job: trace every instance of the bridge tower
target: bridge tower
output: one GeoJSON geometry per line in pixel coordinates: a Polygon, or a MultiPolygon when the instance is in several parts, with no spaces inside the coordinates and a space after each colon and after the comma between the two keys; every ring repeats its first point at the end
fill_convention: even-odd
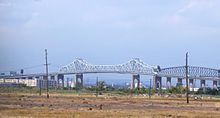
{"type": "Polygon", "coordinates": [[[192,89],[193,91],[194,89],[194,79],[189,79],[189,85],[192,89]]]}
{"type": "Polygon", "coordinates": [[[177,78],[177,82],[179,85],[183,85],[182,78],[177,78]]]}
{"type": "Polygon", "coordinates": [[[76,74],[76,87],[83,87],[83,74],[76,74]],[[80,81],[79,82],[79,80],[80,80],[80,81]]]}
{"type": "Polygon", "coordinates": [[[213,80],[213,89],[216,88],[217,88],[217,82],[218,84],[217,80],[213,80]]]}
{"type": "Polygon", "coordinates": [[[200,88],[206,87],[205,86],[205,80],[200,80],[200,88]]]}
{"type": "Polygon", "coordinates": [[[155,75],[157,76],[154,76],[153,82],[154,80],[153,85],[154,83],[154,89],[161,88],[162,86],[162,77],[155,75]]]}
{"type": "Polygon", "coordinates": [[[135,79],[137,82],[137,88],[141,87],[140,86],[140,75],[139,74],[135,74],[133,75],[132,76],[132,77],[131,89],[133,89],[135,88],[135,79]]]}

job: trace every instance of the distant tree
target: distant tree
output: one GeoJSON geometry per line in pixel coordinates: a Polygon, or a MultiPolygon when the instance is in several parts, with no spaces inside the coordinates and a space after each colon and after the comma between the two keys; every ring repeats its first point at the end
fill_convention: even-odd
{"type": "Polygon", "coordinates": [[[212,88],[212,95],[218,95],[218,91],[215,87],[213,90],[212,88]]]}
{"type": "Polygon", "coordinates": [[[105,88],[105,81],[98,81],[98,86],[97,87],[99,91],[101,91],[105,89],[104,86],[105,88]]]}
{"type": "Polygon", "coordinates": [[[108,91],[112,91],[116,90],[114,87],[110,86],[106,86],[106,90],[108,91]]]}
{"type": "Polygon", "coordinates": [[[203,88],[199,88],[197,92],[195,93],[198,94],[204,94],[204,92],[203,88]]]}
{"type": "Polygon", "coordinates": [[[199,90],[195,93],[198,94],[203,94],[214,95],[218,95],[219,91],[218,90],[214,88],[215,89],[207,88],[199,88],[199,90]]]}
{"type": "Polygon", "coordinates": [[[142,94],[146,94],[146,89],[143,87],[139,89],[139,93],[142,94]]]}
{"type": "Polygon", "coordinates": [[[210,88],[204,88],[204,92],[205,94],[212,95],[213,90],[210,88]]]}
{"type": "Polygon", "coordinates": [[[178,87],[172,87],[167,91],[170,93],[174,94],[178,93],[179,89],[178,91],[178,87]]]}
{"type": "Polygon", "coordinates": [[[183,84],[181,83],[177,83],[176,86],[177,87],[183,86],[183,84]]]}

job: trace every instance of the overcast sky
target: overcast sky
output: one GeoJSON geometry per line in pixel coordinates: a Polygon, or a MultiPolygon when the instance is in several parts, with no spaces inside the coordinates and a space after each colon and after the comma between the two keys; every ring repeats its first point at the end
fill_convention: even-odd
{"type": "Polygon", "coordinates": [[[57,71],[59,67],[70,63],[76,58],[82,58],[93,64],[118,64],[123,63],[135,57],[140,58],[146,63],[150,65],[159,65],[162,67],[166,67],[184,65],[185,53],[189,51],[189,61],[190,65],[202,66],[214,68],[220,68],[220,62],[220,0],[0,0],[0,72],[5,72],[11,70],[18,70],[22,68],[27,68],[26,72],[43,72],[43,66],[37,67],[45,62],[44,49],[48,48],[48,55],[50,66],[50,71],[57,71]],[[33,67],[34,69],[27,69],[33,67]]]}

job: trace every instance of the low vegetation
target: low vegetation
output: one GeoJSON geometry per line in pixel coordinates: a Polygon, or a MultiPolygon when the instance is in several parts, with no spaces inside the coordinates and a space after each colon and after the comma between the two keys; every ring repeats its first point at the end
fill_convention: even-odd
{"type": "MultiPolygon", "coordinates": [[[[181,86],[172,87],[168,89],[158,89],[140,88],[131,89],[129,88],[115,88],[110,86],[106,86],[104,82],[100,82],[99,81],[98,86],[80,87],[74,87],[54,88],[50,88],[49,91],[51,93],[61,93],[66,94],[73,93],[88,93],[101,95],[102,94],[107,94],[126,95],[132,95],[130,94],[137,95],[152,95],[157,94],[161,95],[172,94],[185,94],[187,89],[181,86]]],[[[1,93],[23,93],[38,94],[40,93],[40,89],[35,87],[29,87],[23,86],[25,87],[1,87],[0,90],[1,93]]],[[[199,91],[194,92],[190,91],[190,94],[197,95],[206,95],[219,96],[220,94],[220,89],[213,88],[215,89],[209,88],[201,88],[197,90],[199,91]]],[[[42,93],[46,93],[46,89],[42,89],[41,91],[42,93]]]]}

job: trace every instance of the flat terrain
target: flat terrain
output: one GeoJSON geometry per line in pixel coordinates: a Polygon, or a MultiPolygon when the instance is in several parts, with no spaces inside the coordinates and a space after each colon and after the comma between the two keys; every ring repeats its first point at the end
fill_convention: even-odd
{"type": "Polygon", "coordinates": [[[49,99],[46,98],[46,95],[40,96],[36,94],[10,93],[0,93],[0,117],[3,118],[11,117],[9,118],[18,117],[20,118],[25,117],[56,117],[87,118],[101,118],[106,117],[119,118],[123,117],[130,118],[145,118],[158,117],[165,118],[169,117],[180,118],[194,117],[201,118],[205,117],[212,118],[220,118],[220,99],[208,98],[201,100],[190,100],[190,104],[186,104],[185,98],[168,98],[152,97],[150,100],[148,97],[138,96],[116,96],[104,95],[96,97],[95,95],[83,94],[51,94],[49,99]]]}

